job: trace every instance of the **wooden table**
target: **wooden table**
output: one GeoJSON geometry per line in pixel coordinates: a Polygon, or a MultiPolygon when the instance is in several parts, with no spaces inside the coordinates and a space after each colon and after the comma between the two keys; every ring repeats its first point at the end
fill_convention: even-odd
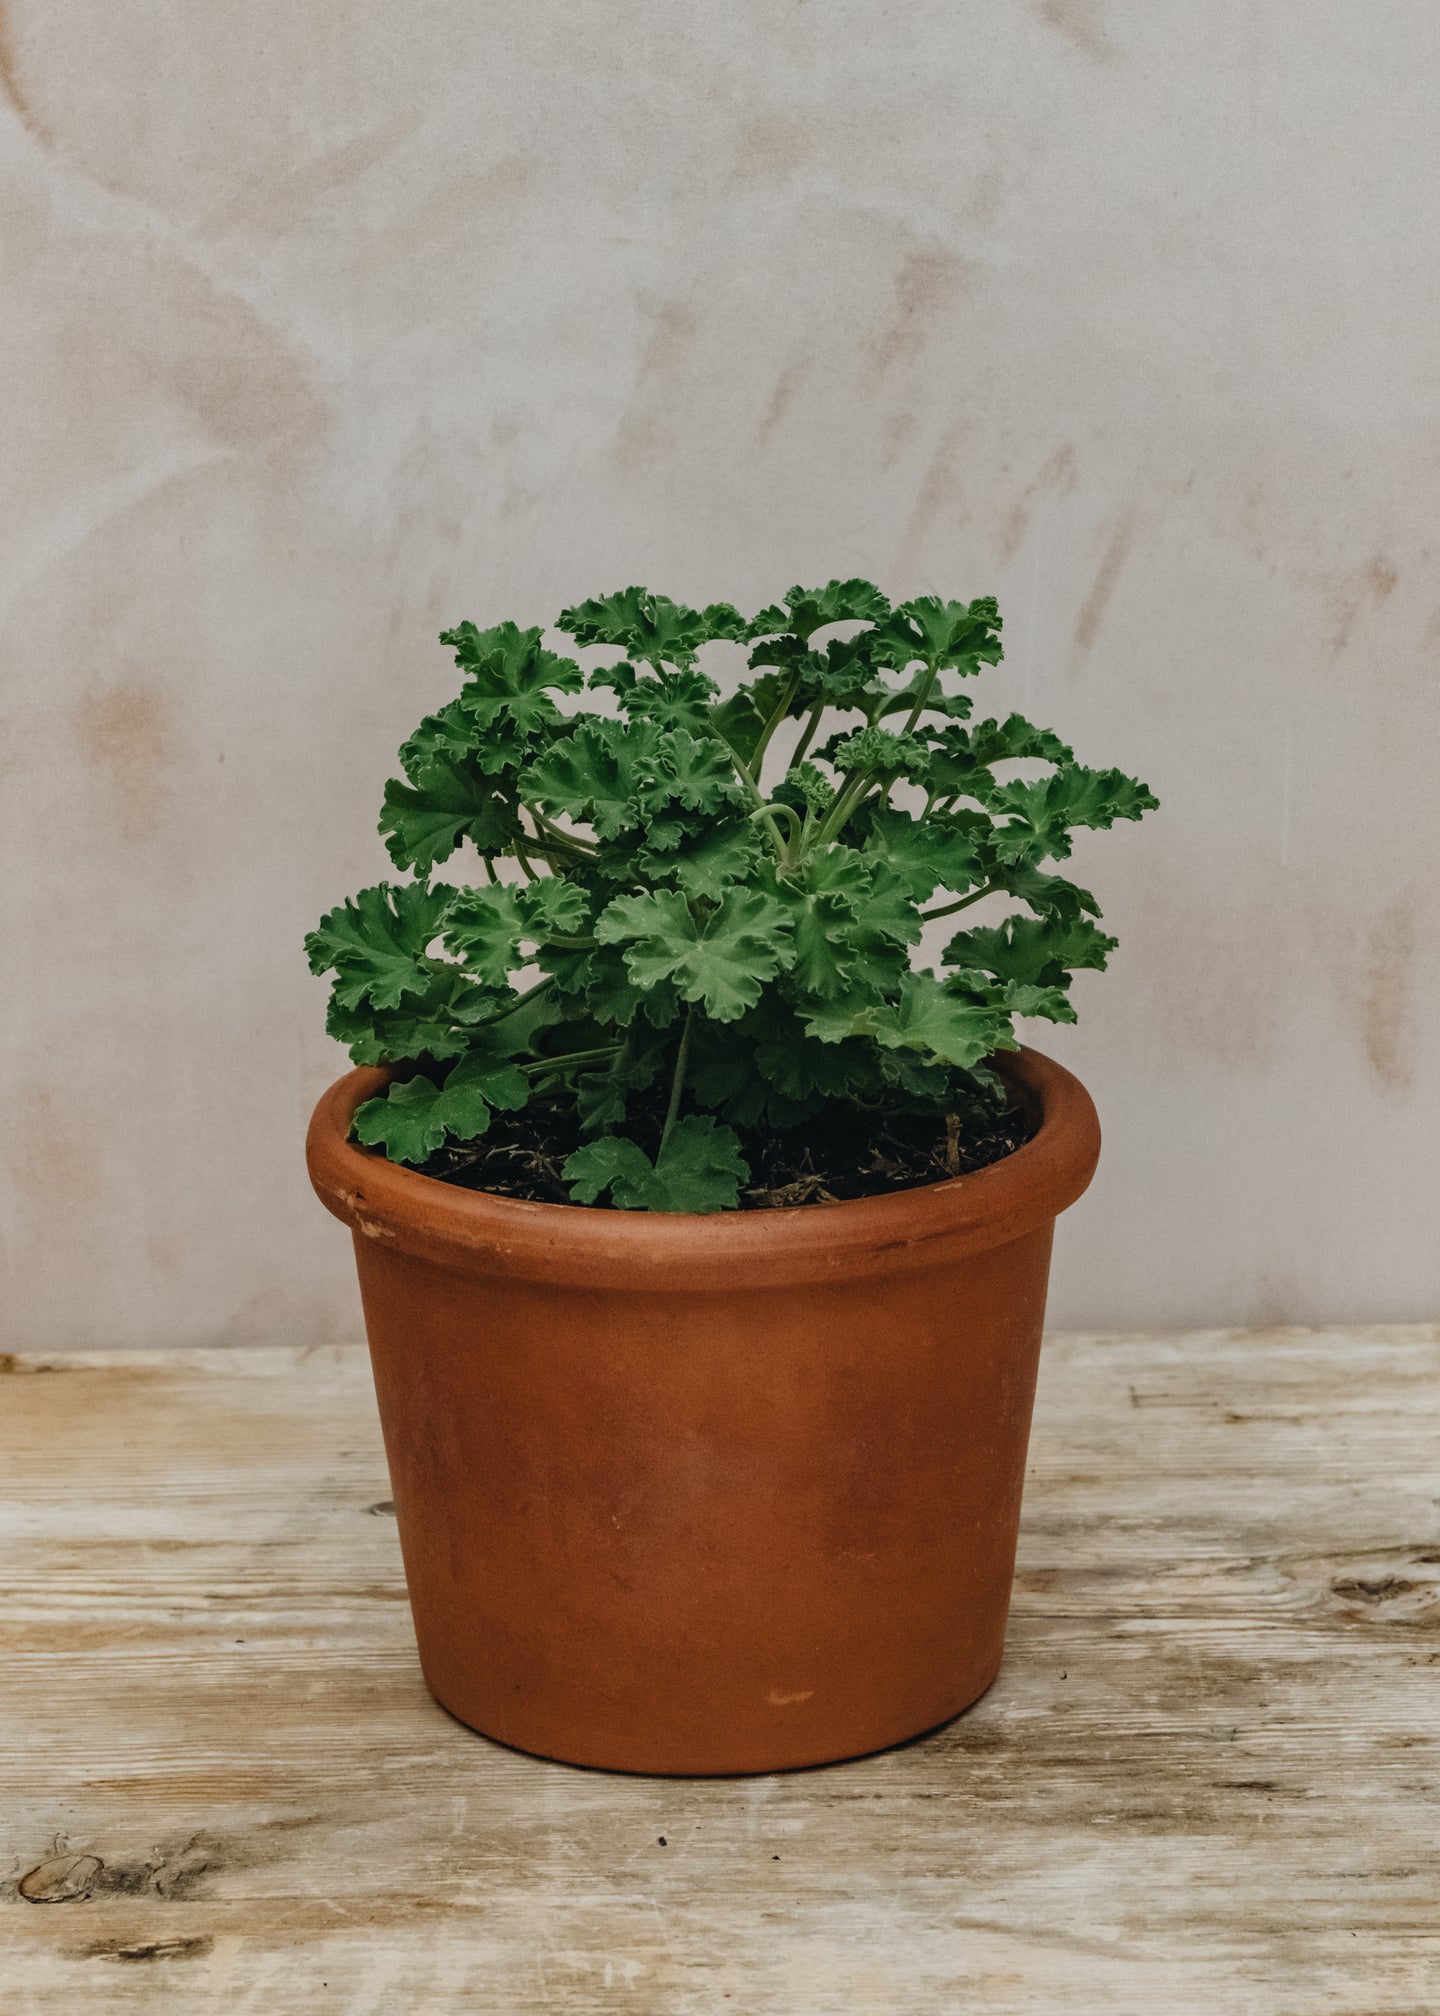
{"type": "Polygon", "coordinates": [[[473,1736],[429,1700],[416,1667],[366,1359],[355,1348],[10,1359],[1,1386],[0,2007],[6,2014],[525,2016],[538,2011],[690,2016],[958,2016],[958,2012],[1435,2016],[1440,2000],[1440,1329],[1054,1338],[1044,1361],[1008,1656],[998,1685],[973,1711],[920,1744],[851,1765],[747,1781],[627,1779],[534,1761],[473,1736]]]}

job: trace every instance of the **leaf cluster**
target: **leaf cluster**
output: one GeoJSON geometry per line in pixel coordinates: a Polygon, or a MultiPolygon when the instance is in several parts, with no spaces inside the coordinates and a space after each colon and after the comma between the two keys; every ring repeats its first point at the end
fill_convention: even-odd
{"type": "Polygon", "coordinates": [[[539,1088],[574,1098],[586,1140],[565,1167],[576,1202],[698,1213],[733,1207],[748,1176],[742,1137],[754,1127],[802,1127],[832,1101],[950,1110],[996,1086],[984,1060],[1016,1044],[1015,1017],[1073,1021],[1072,974],[1104,966],[1115,941],[1101,930],[1095,897],[1060,873],[1076,831],[1138,818],[1158,801],[1135,779],[1079,764],[1069,746],[1016,713],[975,721],[969,681],[1001,661],[1001,620],[994,600],[889,602],[872,584],[851,579],[791,592],[747,621],[728,603],[695,610],[635,587],[563,610],[557,626],[592,662],[549,649],[540,628],[462,623],[442,635],[462,676],[459,696],[417,726],[385,791],[380,830],[401,880],[378,884],[331,911],[305,941],[313,972],[332,975],[328,1027],[358,1062],[396,1067],[388,1090],[359,1109],[355,1135],[394,1160],[421,1165],[441,1147],[482,1136],[495,1109],[521,1109],[539,1088]],[[727,694],[699,662],[706,645],[747,643],[749,677],[727,694]],[[636,1106],[663,1100],[667,1117],[653,1158],[633,1137],[636,1106]],[[927,920],[958,919],[933,971],[915,965],[927,920]],[[467,844],[477,869],[462,885],[433,878],[467,844]],[[994,896],[1000,921],[958,923],[961,913],[994,896]]]}

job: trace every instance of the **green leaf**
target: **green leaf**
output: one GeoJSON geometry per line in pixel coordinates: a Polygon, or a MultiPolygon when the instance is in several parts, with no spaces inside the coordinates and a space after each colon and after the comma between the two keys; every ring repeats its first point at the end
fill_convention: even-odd
{"type": "Polygon", "coordinates": [[[1040,728],[1017,713],[1012,713],[1002,722],[988,719],[975,724],[969,731],[968,740],[971,753],[977,762],[987,766],[1003,760],[1043,760],[1056,765],[1073,763],[1075,752],[1051,731],[1040,728]]]}
{"type": "Polygon", "coordinates": [[[582,1075],[576,1080],[576,1103],[583,1133],[587,1135],[611,1131],[624,1125],[631,1093],[647,1090],[670,1059],[671,1045],[662,1043],[658,1033],[640,1022],[629,1032],[620,1052],[604,1070],[582,1075]]]}
{"type": "Polygon", "coordinates": [[[856,621],[879,622],[890,615],[890,602],[874,585],[859,579],[832,580],[822,589],[791,588],[785,596],[785,606],[771,605],[757,614],[747,627],[752,639],[787,629],[803,640],[820,628],[833,623],[856,621]]]}
{"type": "Polygon", "coordinates": [[[474,719],[457,700],[422,720],[415,732],[400,746],[399,757],[406,774],[414,781],[416,773],[440,765],[460,765],[478,758],[480,734],[474,719]]]}
{"type": "Polygon", "coordinates": [[[804,761],[787,772],[775,795],[780,797],[792,793],[798,809],[808,809],[823,813],[835,801],[836,791],[813,762],[804,761]]]}
{"type": "Polygon", "coordinates": [[[839,1000],[802,1013],[808,1028],[821,1042],[838,1042],[855,1035],[870,1036],[889,1049],[913,1049],[961,1068],[968,1068],[998,1048],[1017,1048],[1005,1011],[952,990],[926,972],[909,972],[903,976],[898,1004],[839,1000]]]}
{"type": "Polygon", "coordinates": [[[495,1010],[495,997],[477,988],[459,968],[447,966],[434,973],[424,994],[407,996],[399,1006],[379,1009],[369,1000],[346,1006],[332,994],[327,1012],[326,1031],[348,1048],[352,1061],[359,1065],[390,1064],[425,1058],[452,1059],[464,1054],[474,1038],[469,1026],[495,1010]]]}
{"type": "Polygon", "coordinates": [[[986,801],[994,814],[1009,815],[1008,823],[997,828],[994,843],[999,860],[1037,862],[1049,857],[1066,858],[1071,851],[1068,832],[1077,827],[1109,829],[1117,819],[1138,819],[1159,804],[1147,787],[1117,770],[1095,771],[1079,765],[1067,765],[1048,778],[1035,783],[1010,782],[999,787],[986,801]]]}
{"type": "Polygon", "coordinates": [[[655,1164],[634,1141],[608,1134],[586,1144],[569,1157],[562,1172],[577,1203],[592,1204],[608,1188],[617,1207],[697,1215],[737,1207],[739,1184],[750,1176],[734,1132],[708,1116],[694,1115],[675,1122],[655,1164]]]}
{"type": "Polygon", "coordinates": [[[525,780],[526,796],[549,809],[590,823],[600,838],[609,839],[644,821],[644,796],[656,782],[660,734],[652,724],[596,720],[586,722],[569,737],[553,744],[532,766],[525,780]]]}
{"type": "Polygon", "coordinates": [[[967,720],[973,709],[973,698],[965,694],[948,694],[943,691],[940,682],[927,668],[899,688],[886,689],[880,704],[869,709],[872,722],[878,723],[898,712],[908,713],[919,702],[922,714],[937,713],[949,720],[962,721],[967,720]]]}
{"type": "Polygon", "coordinates": [[[440,642],[455,648],[456,661],[469,676],[458,704],[485,730],[502,717],[527,736],[560,718],[550,692],[579,692],[584,681],[577,663],[542,648],[540,628],[521,630],[511,621],[482,632],[467,621],[442,634],[440,642]]]}
{"type": "Polygon", "coordinates": [[[762,1078],[755,1064],[752,1018],[748,1017],[724,1025],[696,1017],[687,1081],[696,1105],[714,1113],[731,1125],[747,1129],[763,1123],[786,1125],[795,1117],[791,1103],[780,1097],[781,1111],[776,1112],[774,1089],[762,1078]]]}
{"type": "MultiPolygon", "coordinates": [[[[921,902],[928,899],[939,886],[960,897],[985,880],[975,827],[932,814],[920,820],[897,808],[881,807],[871,812],[865,854],[884,862],[909,897],[921,902]]],[[[989,820],[979,823],[988,832],[989,820]]]]}
{"type": "Polygon", "coordinates": [[[1085,913],[1097,919],[1100,913],[1095,897],[1088,891],[1059,876],[1047,874],[1027,862],[1017,862],[997,871],[1005,891],[1023,901],[1038,914],[1071,920],[1085,913]]]}
{"type": "Polygon", "coordinates": [[[1046,1019],[1056,1023],[1073,1024],[1078,1020],[1077,1012],[1065,991],[1059,986],[1039,986],[1010,981],[992,1001],[1012,1015],[1028,1018],[1046,1019]]]}
{"type": "Polygon", "coordinates": [[[997,787],[995,776],[976,756],[968,729],[957,725],[942,730],[930,745],[926,754],[914,767],[914,777],[937,801],[963,796],[985,804],[997,787]]]}
{"type": "Polygon", "coordinates": [[[655,1176],[663,1199],[649,1208],[696,1214],[737,1208],[739,1185],[748,1179],[750,1172],[734,1132],[705,1115],[690,1115],[675,1122],[656,1163],[655,1176]]]}
{"type": "Polygon", "coordinates": [[[712,824],[695,836],[685,836],[676,850],[642,849],[635,858],[641,872],[658,880],[667,877],[690,899],[718,899],[727,886],[745,880],[754,869],[763,851],[752,822],[736,821],[728,824],[712,824]]]}
{"type": "Polygon", "coordinates": [[[1117,942],[1084,918],[1052,915],[1036,917],[1010,917],[998,926],[977,926],[957,934],[945,948],[943,963],[994,974],[998,979],[1047,987],[1067,985],[1070,971],[1087,968],[1102,970],[1117,942]]]}
{"type": "Polygon", "coordinates": [[[555,938],[579,935],[588,922],[588,905],[584,894],[574,883],[549,876],[528,885],[498,884],[468,889],[452,897],[442,921],[443,942],[484,984],[503,985],[509,975],[529,962],[524,946],[537,947],[555,938]]]}
{"type": "Polygon", "coordinates": [[[823,1043],[811,1037],[799,1015],[790,1006],[778,1003],[767,1013],[765,1003],[755,1014],[752,1037],[756,1064],[767,1082],[796,1103],[812,1104],[818,1099],[842,1098],[870,1075],[869,1046],[861,1042],[823,1043]]]}
{"type": "Polygon", "coordinates": [[[830,759],[841,773],[869,772],[895,776],[916,771],[924,765],[929,753],[928,744],[916,736],[897,734],[871,726],[846,737],[837,738],[830,749],[830,759]]]}
{"type": "Polygon", "coordinates": [[[996,803],[999,786],[990,765],[1009,760],[1043,760],[1058,765],[1073,762],[1073,751],[1050,731],[1040,729],[1018,714],[1012,714],[1002,723],[989,718],[970,727],[950,726],[935,738],[928,760],[914,771],[915,780],[925,785],[937,799],[963,794],[987,805],[996,803]]]}
{"type": "Polygon", "coordinates": [[[333,997],[345,1009],[367,1000],[378,1009],[394,1008],[408,996],[424,996],[431,988],[432,974],[424,959],[429,945],[438,936],[440,920],[455,891],[444,884],[431,888],[419,882],[401,885],[382,884],[370,888],[325,915],[317,929],[306,936],[305,944],[311,971],[319,975],[333,969],[338,977],[333,997]]]}
{"type": "Polygon", "coordinates": [[[776,895],[789,911],[794,943],[793,975],[797,984],[808,992],[821,995],[844,990],[858,954],[854,941],[858,921],[872,892],[872,869],[853,848],[832,843],[805,858],[798,882],[789,880],[776,884],[776,895]]]}
{"type": "Polygon", "coordinates": [[[517,1109],[527,1102],[530,1088],[525,1075],[504,1059],[478,1052],[455,1064],[441,1087],[422,1075],[403,1083],[392,1083],[384,1094],[361,1105],[354,1116],[354,1134],[366,1146],[382,1146],[389,1160],[413,1165],[425,1162],[449,1137],[468,1141],[487,1131],[492,1108],[517,1109]]]}
{"type": "Polygon", "coordinates": [[[967,674],[977,671],[981,663],[997,664],[1003,654],[998,635],[1001,625],[996,602],[992,597],[981,597],[967,604],[924,595],[898,605],[880,638],[892,648],[892,662],[902,663],[917,659],[932,669],[946,667],[967,674]]]}
{"type": "Polygon", "coordinates": [[[646,1188],[655,1181],[654,1163],[636,1143],[622,1136],[604,1135],[573,1152],[563,1166],[562,1175],[569,1184],[573,1201],[583,1205],[594,1205],[606,1190],[613,1189],[615,1202],[625,1208],[645,1208],[646,1188]]]}
{"type": "Polygon", "coordinates": [[[602,944],[628,941],[624,956],[633,982],[642,992],[662,981],[672,982],[683,1000],[702,1003],[707,1013],[719,1021],[734,1020],[759,999],[761,986],[793,958],[789,919],[781,902],[758,890],[727,889],[717,907],[700,923],[680,892],[660,891],[618,898],[598,917],[595,934],[602,944]]]}
{"type": "Polygon", "coordinates": [[[596,644],[620,647],[630,657],[658,665],[665,661],[681,666],[690,664],[701,644],[718,639],[739,640],[745,633],[744,621],[729,604],[716,603],[699,612],[637,586],[596,598],[562,611],[557,625],[582,646],[596,644]]]}
{"type": "Polygon", "coordinates": [[[667,982],[656,982],[642,988],[634,981],[622,952],[617,947],[602,947],[590,956],[586,995],[590,1010],[597,1020],[629,1028],[641,1014],[654,1028],[663,1029],[672,1024],[680,1012],[679,996],[674,985],[667,982]]]}
{"type": "Polygon", "coordinates": [[[682,729],[662,735],[658,750],[658,777],[650,798],[655,804],[667,797],[692,810],[715,812],[735,797],[734,772],[729,752],[711,736],[701,739],[682,729]]]}
{"type": "Polygon", "coordinates": [[[698,738],[684,729],[663,733],[647,720],[630,723],[602,720],[584,723],[573,735],[557,741],[529,768],[523,784],[528,796],[541,805],[590,823],[601,840],[613,839],[631,828],[644,827],[651,848],[678,845],[686,828],[672,819],[667,834],[661,816],[671,806],[713,814],[737,798],[731,759],[723,745],[711,737],[698,738]]]}
{"type": "Polygon", "coordinates": [[[503,850],[520,830],[513,799],[480,776],[456,764],[439,761],[415,773],[419,781],[413,789],[393,779],[386,784],[379,830],[395,865],[424,873],[450,856],[466,837],[485,853],[503,850]]]}
{"type": "Polygon", "coordinates": [[[685,729],[693,735],[709,736],[711,724],[711,702],[719,690],[714,681],[692,667],[661,678],[648,677],[634,680],[621,693],[621,704],[629,719],[650,721],[663,730],[685,729]]]}
{"type": "Polygon", "coordinates": [[[1017,1048],[1005,1011],[962,998],[926,972],[912,972],[903,977],[899,1006],[888,1010],[878,1019],[874,1034],[885,1047],[921,1050],[963,1069],[978,1062],[997,1048],[1017,1048]]]}
{"type": "Polygon", "coordinates": [[[454,650],[456,664],[468,675],[490,667],[499,678],[514,678],[526,667],[541,648],[542,627],[522,629],[510,620],[483,630],[468,619],[440,634],[439,643],[454,650]]]}
{"type": "Polygon", "coordinates": [[[870,860],[849,847],[833,844],[808,858],[802,883],[780,882],[776,894],[790,909],[794,947],[793,978],[799,986],[814,995],[889,994],[895,990],[908,963],[908,948],[923,936],[923,922],[902,881],[882,862],[870,860]]]}
{"type": "Polygon", "coordinates": [[[848,639],[833,639],[828,642],[819,683],[827,702],[841,708],[863,706],[867,695],[881,695],[885,690],[878,674],[887,661],[884,653],[877,652],[875,631],[865,630],[848,639]]]}
{"type": "Polygon", "coordinates": [[[571,1020],[570,1007],[558,988],[548,987],[543,992],[521,996],[507,989],[513,1004],[509,1012],[499,1013],[484,1029],[484,1046],[498,1056],[513,1057],[536,1054],[539,1034],[571,1020]]]}
{"type": "Polygon", "coordinates": [[[762,733],[767,716],[760,711],[750,690],[743,689],[712,712],[711,725],[737,755],[748,765],[762,733]]]}

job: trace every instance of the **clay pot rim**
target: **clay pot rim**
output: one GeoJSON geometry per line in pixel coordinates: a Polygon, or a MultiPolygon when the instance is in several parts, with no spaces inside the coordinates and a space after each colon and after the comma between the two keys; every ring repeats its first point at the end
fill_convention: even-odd
{"type": "Polygon", "coordinates": [[[734,1291],[738,1279],[755,1289],[861,1278],[939,1264],[1025,1236],[1066,1208],[1087,1188],[1098,1158],[1101,1134],[1091,1097],[1077,1078],[1043,1054],[1024,1048],[992,1060],[1041,1114],[1036,1135],[1006,1158],[968,1175],[905,1191],[848,1201],[709,1215],[637,1213],[518,1200],[458,1187],[382,1159],[347,1139],[353,1115],[391,1076],[383,1067],[354,1069],[329,1088],[315,1107],[306,1142],[312,1185],[324,1206],[365,1239],[467,1274],[519,1278],[572,1286],[734,1291]]]}

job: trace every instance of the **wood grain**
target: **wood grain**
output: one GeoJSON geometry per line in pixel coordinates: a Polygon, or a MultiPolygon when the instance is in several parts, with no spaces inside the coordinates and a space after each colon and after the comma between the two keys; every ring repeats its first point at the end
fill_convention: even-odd
{"type": "Polygon", "coordinates": [[[9,1359],[0,1390],[4,1602],[0,1625],[0,1944],[5,2015],[225,2016],[514,2016],[573,2011],[675,2016],[956,2016],[956,2012],[1434,2016],[1440,1987],[1440,1330],[1058,1337],[1046,1346],[1009,1649],[1001,1680],[977,1709],[919,1744],[853,1765],[750,1781],[631,1780],[538,1762],[474,1737],[431,1702],[416,1669],[366,1359],[351,1348],[9,1359]]]}

